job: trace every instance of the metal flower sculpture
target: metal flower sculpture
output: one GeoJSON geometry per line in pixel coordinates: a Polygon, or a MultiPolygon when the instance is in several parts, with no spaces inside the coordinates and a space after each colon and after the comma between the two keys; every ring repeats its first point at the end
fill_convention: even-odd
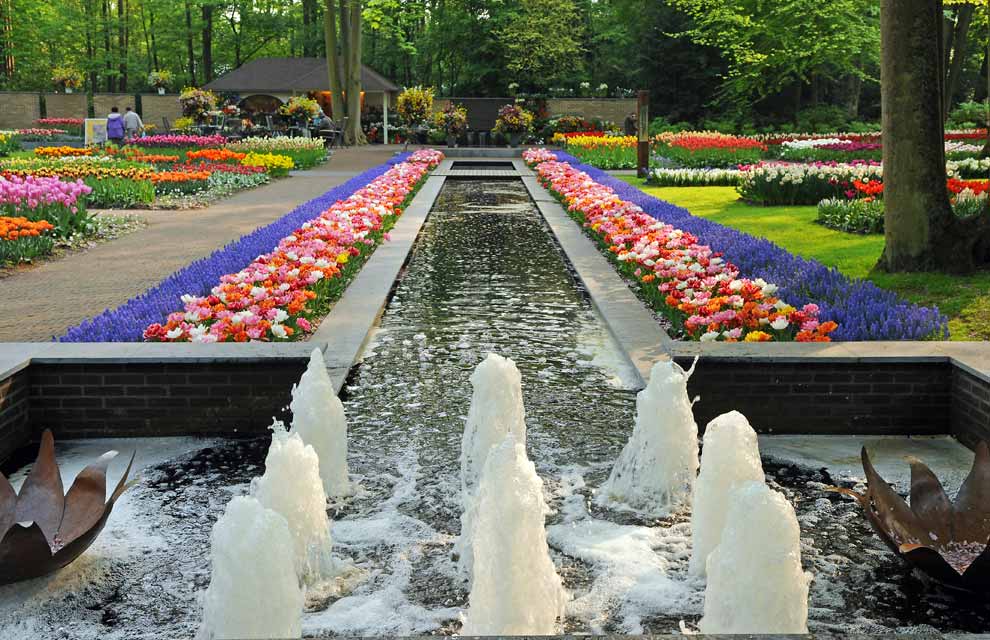
{"type": "Polygon", "coordinates": [[[928,467],[916,459],[909,460],[911,469],[910,507],[883,479],[874,468],[864,447],[861,454],[863,467],[867,478],[867,489],[865,494],[842,488],[835,489],[855,498],[862,507],[868,520],[879,536],[893,551],[915,567],[947,586],[976,591],[990,591],[990,554],[987,544],[990,539],[990,449],[985,441],[977,446],[972,469],[960,488],[954,502],[950,500],[938,479],[928,467]]]}
{"type": "Polygon", "coordinates": [[[109,451],[79,473],[68,492],[64,496],[61,475],[55,458],[54,441],[51,431],[47,430],[43,434],[37,460],[17,495],[6,477],[0,474],[0,585],[45,575],[66,566],[82,554],[92,543],[103,528],[115,502],[128,486],[127,479],[134,459],[134,455],[110,497],[106,502],[106,474],[109,463],[118,453],[109,451]]]}

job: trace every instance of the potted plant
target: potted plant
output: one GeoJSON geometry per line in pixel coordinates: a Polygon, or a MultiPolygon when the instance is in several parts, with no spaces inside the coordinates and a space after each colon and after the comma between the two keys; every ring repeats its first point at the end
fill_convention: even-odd
{"type": "Polygon", "coordinates": [[[172,83],[172,72],[167,69],[159,69],[148,74],[148,84],[158,90],[158,95],[162,96],[165,95],[165,91],[172,83]]]}
{"type": "Polygon", "coordinates": [[[182,110],[183,115],[194,120],[196,122],[203,122],[211,112],[216,110],[218,100],[217,95],[210,91],[191,87],[188,87],[183,89],[179,96],[179,100],[182,110]]]}
{"type": "Polygon", "coordinates": [[[437,127],[446,133],[447,147],[455,147],[459,137],[466,132],[468,123],[467,118],[467,111],[465,107],[451,103],[448,103],[442,111],[438,111],[434,117],[434,122],[437,127]]]}
{"type": "Polygon", "coordinates": [[[73,90],[82,86],[83,82],[83,77],[82,73],[72,67],[64,66],[58,66],[53,69],[52,80],[57,87],[62,89],[67,94],[73,93],[73,90]]]}
{"type": "Polygon", "coordinates": [[[398,97],[396,103],[396,109],[403,122],[414,135],[420,143],[425,142],[429,129],[428,123],[433,109],[434,91],[432,87],[415,86],[405,89],[398,97]]]}
{"type": "Polygon", "coordinates": [[[519,143],[524,135],[530,132],[533,124],[533,114],[519,106],[512,104],[503,106],[499,111],[493,132],[497,134],[502,134],[508,137],[510,146],[515,148],[519,143]]]}
{"type": "Polygon", "coordinates": [[[315,100],[302,96],[292,96],[288,102],[280,108],[280,112],[299,126],[303,126],[307,121],[311,120],[317,116],[320,110],[319,103],[315,100]]]}
{"type": "Polygon", "coordinates": [[[597,88],[596,94],[600,98],[607,98],[608,96],[609,86],[605,83],[601,83],[597,88]]]}
{"type": "Polygon", "coordinates": [[[510,96],[514,98],[517,94],[519,89],[519,84],[516,82],[512,82],[508,84],[508,91],[510,96]]]}

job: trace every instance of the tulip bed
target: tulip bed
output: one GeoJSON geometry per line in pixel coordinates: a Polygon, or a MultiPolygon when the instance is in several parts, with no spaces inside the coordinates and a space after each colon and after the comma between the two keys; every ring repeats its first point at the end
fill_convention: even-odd
{"type": "Polygon", "coordinates": [[[82,179],[92,190],[88,198],[89,206],[96,208],[130,208],[134,207],[185,208],[203,205],[241,190],[267,183],[271,178],[284,176],[298,164],[291,154],[297,155],[310,165],[326,157],[321,140],[311,140],[259,143],[272,151],[241,151],[223,147],[224,138],[216,136],[161,135],[141,138],[138,142],[120,147],[86,148],[53,145],[36,147],[30,157],[18,157],[0,162],[0,176],[19,176],[57,177],[71,180],[82,179]],[[291,150],[278,151],[281,146],[291,150]]]}
{"type": "Polygon", "coordinates": [[[377,244],[387,239],[386,232],[431,169],[441,161],[443,153],[425,149],[414,154],[402,154],[300,206],[276,222],[263,227],[175,273],[156,286],[114,310],[109,310],[69,330],[60,340],[70,342],[162,340],[166,341],[273,340],[299,339],[314,327],[314,319],[326,311],[377,244]]]}
{"type": "MultiPolygon", "coordinates": [[[[778,286],[771,294],[802,311],[807,304],[816,305],[819,318],[839,325],[827,335],[834,340],[908,340],[943,339],[948,336],[948,318],[935,309],[909,303],[868,281],[850,278],[815,261],[794,255],[771,242],[692,215],[686,210],[658,199],[595,168],[579,163],[578,159],[565,153],[556,153],[556,160],[569,165],[575,180],[606,188],[613,193],[603,206],[614,207],[634,205],[653,219],[663,221],[660,228],[670,227],[692,237],[701,246],[710,247],[711,255],[722,258],[752,282],[760,281],[778,286]]],[[[527,154],[527,160],[537,163],[538,172],[545,163],[553,162],[544,154],[539,159],[527,154]]],[[[665,301],[659,310],[666,311],[669,307],[665,301]]],[[[624,250],[628,252],[636,245],[629,244],[624,250]]],[[[582,215],[600,215],[593,211],[582,215]]],[[[716,339],[727,339],[724,333],[716,339]]],[[[638,275],[640,283],[644,271],[638,275]]],[[[604,196],[607,191],[596,191],[604,196]]],[[[631,227],[635,231],[644,227],[631,227]]],[[[697,332],[692,337],[700,337],[697,332]]]]}
{"type": "Polygon", "coordinates": [[[76,234],[86,232],[90,225],[90,218],[86,211],[85,198],[91,191],[81,180],[70,182],[48,177],[15,177],[0,177],[0,263],[18,263],[51,253],[55,239],[67,239],[76,234]]]}

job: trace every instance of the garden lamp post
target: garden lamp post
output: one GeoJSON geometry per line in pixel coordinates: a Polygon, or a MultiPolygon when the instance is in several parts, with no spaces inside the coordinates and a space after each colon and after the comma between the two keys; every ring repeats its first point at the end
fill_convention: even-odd
{"type": "Polygon", "coordinates": [[[648,131],[649,123],[648,105],[649,105],[649,90],[640,90],[638,93],[637,126],[638,137],[637,150],[637,174],[641,177],[647,177],[649,170],[649,135],[648,131]]]}

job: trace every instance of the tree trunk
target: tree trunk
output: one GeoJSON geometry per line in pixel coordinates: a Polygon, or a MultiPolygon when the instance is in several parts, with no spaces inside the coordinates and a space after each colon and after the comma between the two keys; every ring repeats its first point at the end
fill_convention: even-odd
{"type": "Polygon", "coordinates": [[[338,121],[346,114],[342,98],[342,79],[340,71],[340,54],[338,50],[336,0],[326,0],[324,16],[324,34],[329,76],[329,83],[331,94],[331,100],[332,118],[338,121]]]}
{"type": "Polygon", "coordinates": [[[943,270],[957,272],[968,271],[987,259],[987,215],[964,221],[956,218],[951,209],[946,186],[943,103],[942,6],[942,0],[881,0],[881,74],[885,225],[885,248],[878,267],[890,271],[914,271],[943,270]]]}
{"type": "Polygon", "coordinates": [[[95,60],[95,50],[93,32],[93,25],[95,22],[95,12],[93,0],[86,0],[84,7],[86,22],[86,47],[89,76],[89,83],[90,91],[94,91],[98,90],[98,77],[97,68],[95,60]]]}
{"type": "Polygon", "coordinates": [[[149,27],[151,40],[152,58],[152,62],[155,70],[159,70],[161,68],[159,62],[155,24],[155,15],[153,10],[149,10],[149,27]]]}
{"type": "Polygon", "coordinates": [[[127,89],[128,73],[127,57],[128,53],[127,14],[128,14],[126,0],[117,0],[118,38],[118,51],[119,61],[118,84],[118,91],[124,93],[127,89]]]}
{"type": "Polygon", "coordinates": [[[318,20],[317,0],[302,0],[303,20],[303,55],[307,57],[315,57],[317,53],[318,40],[317,33],[317,18],[318,20]]]}
{"type": "Polygon", "coordinates": [[[105,67],[106,85],[108,92],[113,92],[114,88],[114,80],[112,68],[111,37],[109,19],[109,0],[102,0],[102,17],[103,23],[105,67]]]}
{"type": "Polygon", "coordinates": [[[209,3],[204,3],[201,8],[201,13],[203,22],[202,29],[202,51],[204,83],[210,82],[213,78],[213,50],[212,46],[213,40],[213,24],[214,6],[209,3]]]}
{"type": "Polygon", "coordinates": [[[186,31],[185,35],[187,54],[187,61],[189,76],[190,86],[196,86],[195,61],[195,54],[193,40],[192,12],[191,11],[190,0],[185,0],[184,4],[185,14],[185,23],[186,31]]]}
{"type": "Polygon", "coordinates": [[[855,74],[851,74],[845,78],[844,97],[843,102],[847,116],[851,119],[857,119],[859,115],[859,106],[862,87],[862,77],[855,74]]]}
{"type": "Polygon", "coordinates": [[[951,61],[947,66],[943,105],[944,116],[947,118],[953,103],[953,98],[959,83],[959,78],[962,73],[966,55],[968,33],[975,9],[975,5],[969,4],[959,6],[952,38],[952,54],[951,61]]]}
{"type": "Polygon", "coordinates": [[[361,54],[362,32],[362,8],[360,0],[348,0],[350,14],[349,25],[350,33],[349,37],[347,94],[348,130],[345,135],[345,139],[351,144],[362,145],[368,143],[361,124],[361,54]]]}

